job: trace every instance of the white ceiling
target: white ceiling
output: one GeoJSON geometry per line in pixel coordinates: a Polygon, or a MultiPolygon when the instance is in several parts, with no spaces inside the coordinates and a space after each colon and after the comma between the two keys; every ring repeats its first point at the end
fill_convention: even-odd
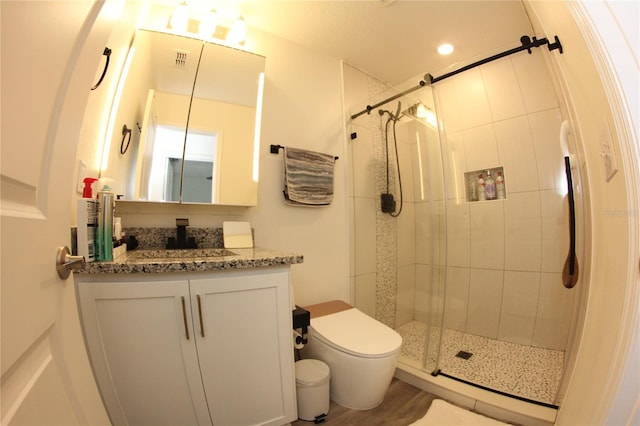
{"type": "Polygon", "coordinates": [[[256,28],[302,45],[308,48],[346,61],[359,68],[392,85],[404,82],[408,79],[429,72],[435,77],[462,65],[520,45],[520,36],[525,35],[533,36],[533,31],[522,2],[518,0],[487,1],[483,0],[458,1],[454,0],[327,0],[323,1],[305,0],[236,0],[235,4],[250,28],[256,28]],[[456,46],[453,55],[444,57],[437,54],[436,47],[443,42],[448,42],[456,46]]]}

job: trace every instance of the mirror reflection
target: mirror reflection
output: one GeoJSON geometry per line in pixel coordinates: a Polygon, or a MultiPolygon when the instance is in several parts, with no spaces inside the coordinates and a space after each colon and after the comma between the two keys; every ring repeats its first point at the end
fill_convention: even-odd
{"type": "Polygon", "coordinates": [[[259,145],[260,102],[265,59],[261,56],[220,45],[182,36],[138,29],[131,51],[129,69],[123,72],[123,87],[115,128],[124,123],[133,130],[130,142],[122,134],[122,143],[118,140],[121,136],[114,131],[112,147],[102,156],[108,156],[108,165],[100,175],[115,178],[115,189],[125,200],[215,204],[251,206],[257,204],[257,156],[254,151],[259,145]]]}

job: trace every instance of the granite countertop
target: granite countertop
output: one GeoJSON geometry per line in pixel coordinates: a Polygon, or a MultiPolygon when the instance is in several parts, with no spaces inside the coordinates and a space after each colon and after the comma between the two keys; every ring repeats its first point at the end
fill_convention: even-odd
{"type": "Polygon", "coordinates": [[[86,263],[85,268],[73,271],[77,274],[116,274],[139,273],[189,272],[242,269],[303,263],[303,256],[286,252],[255,247],[257,248],[231,249],[212,248],[202,249],[170,250],[133,250],[113,261],[86,263]]]}

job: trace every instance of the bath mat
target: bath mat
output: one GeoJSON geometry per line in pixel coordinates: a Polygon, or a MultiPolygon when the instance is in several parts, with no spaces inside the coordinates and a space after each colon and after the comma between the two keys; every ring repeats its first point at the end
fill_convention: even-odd
{"type": "Polygon", "coordinates": [[[484,425],[491,426],[509,425],[507,424],[472,412],[456,406],[439,399],[435,399],[424,417],[413,423],[409,426],[480,426],[484,425]]]}

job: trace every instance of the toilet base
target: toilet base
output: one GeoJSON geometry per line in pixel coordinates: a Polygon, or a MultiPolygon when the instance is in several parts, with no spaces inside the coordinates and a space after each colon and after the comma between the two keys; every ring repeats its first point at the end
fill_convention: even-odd
{"type": "Polygon", "coordinates": [[[357,410],[368,410],[376,407],[382,403],[387,390],[395,372],[397,357],[397,352],[382,358],[363,358],[337,351],[311,336],[308,343],[303,350],[303,357],[319,359],[329,365],[331,373],[330,394],[330,399],[336,403],[347,408],[357,410]]]}

